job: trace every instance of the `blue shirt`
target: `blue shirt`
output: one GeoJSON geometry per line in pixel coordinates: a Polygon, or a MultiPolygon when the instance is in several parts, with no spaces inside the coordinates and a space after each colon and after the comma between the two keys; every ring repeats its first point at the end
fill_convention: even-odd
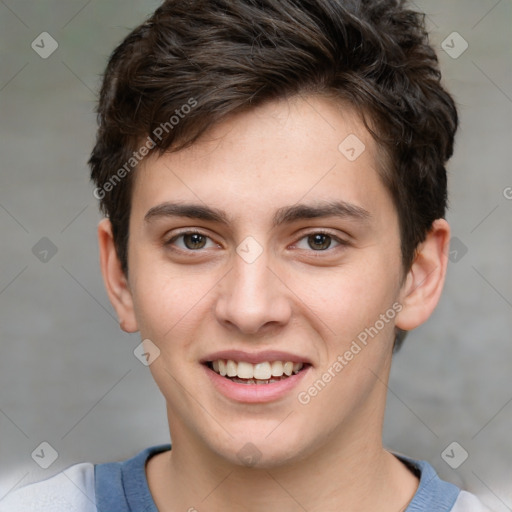
{"type": "MultiPolygon", "coordinates": [[[[49,479],[26,486],[11,493],[0,502],[0,512],[159,512],[150,492],[145,471],[146,463],[151,456],[171,449],[170,443],[147,448],[128,460],[94,465],[89,463],[76,464],[49,479]]],[[[432,466],[427,461],[411,459],[402,455],[393,454],[410,468],[419,477],[419,487],[405,512],[490,512],[475,496],[439,478],[432,466]]]]}

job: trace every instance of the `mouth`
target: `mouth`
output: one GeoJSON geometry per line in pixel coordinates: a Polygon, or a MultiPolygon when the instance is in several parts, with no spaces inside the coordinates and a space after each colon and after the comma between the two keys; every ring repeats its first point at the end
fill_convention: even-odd
{"type": "Polygon", "coordinates": [[[245,361],[236,361],[229,359],[218,359],[211,361],[207,361],[203,364],[217,374],[235,383],[250,385],[264,385],[281,382],[304,371],[311,365],[307,363],[287,361],[266,361],[255,364],[245,361]]]}

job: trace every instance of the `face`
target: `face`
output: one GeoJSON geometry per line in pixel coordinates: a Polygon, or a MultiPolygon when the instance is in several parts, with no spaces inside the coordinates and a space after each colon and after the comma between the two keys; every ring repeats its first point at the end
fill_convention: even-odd
{"type": "Polygon", "coordinates": [[[193,446],[238,464],[247,456],[263,468],[290,462],[353,438],[380,434],[387,374],[389,368],[402,273],[398,217],[392,201],[377,172],[379,157],[375,144],[353,111],[320,96],[276,101],[235,116],[217,126],[191,148],[146,160],[135,176],[128,251],[130,297],[133,302],[133,320],[150,350],[160,353],[149,367],[167,402],[173,447],[193,446]]]}

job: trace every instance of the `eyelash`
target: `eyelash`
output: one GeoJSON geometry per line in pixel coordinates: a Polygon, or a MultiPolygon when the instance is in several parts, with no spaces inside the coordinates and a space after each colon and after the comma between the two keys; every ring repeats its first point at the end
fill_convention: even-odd
{"type": "MultiPolygon", "coordinates": [[[[332,240],[339,244],[333,248],[329,247],[327,249],[317,250],[310,249],[307,251],[314,253],[326,253],[331,252],[337,248],[344,246],[349,246],[348,242],[327,231],[319,229],[319,230],[310,232],[303,235],[295,244],[314,235],[321,235],[328,236],[332,240]]],[[[163,244],[167,247],[171,247],[173,251],[191,253],[198,252],[202,252],[200,248],[196,250],[176,248],[172,247],[175,241],[183,236],[196,234],[200,235],[212,241],[211,237],[201,231],[195,230],[190,230],[181,232],[175,235],[163,244]]],[[[301,250],[308,250],[306,249],[298,249],[301,250]]]]}

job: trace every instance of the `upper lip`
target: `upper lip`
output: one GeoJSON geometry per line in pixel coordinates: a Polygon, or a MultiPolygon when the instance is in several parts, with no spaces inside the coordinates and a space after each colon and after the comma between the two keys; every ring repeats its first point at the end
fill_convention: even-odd
{"type": "Polygon", "coordinates": [[[290,361],[296,363],[304,363],[311,364],[309,359],[303,356],[281,351],[269,350],[258,352],[248,352],[241,350],[224,350],[215,352],[201,359],[201,363],[205,363],[222,359],[224,360],[228,360],[248,362],[254,364],[265,362],[281,361],[284,362],[290,361]]]}

